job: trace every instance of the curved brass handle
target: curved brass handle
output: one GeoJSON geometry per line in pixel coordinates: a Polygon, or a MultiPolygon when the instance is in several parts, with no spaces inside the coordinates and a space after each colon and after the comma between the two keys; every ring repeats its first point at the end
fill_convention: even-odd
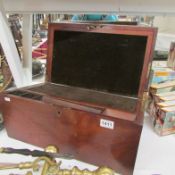
{"type": "Polygon", "coordinates": [[[87,28],[89,30],[99,29],[105,27],[102,25],[88,25],[87,28]]]}

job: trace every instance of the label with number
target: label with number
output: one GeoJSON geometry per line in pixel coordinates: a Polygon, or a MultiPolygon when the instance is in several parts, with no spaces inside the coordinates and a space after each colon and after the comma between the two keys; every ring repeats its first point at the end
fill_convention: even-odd
{"type": "Polygon", "coordinates": [[[8,97],[4,97],[4,100],[8,102],[10,102],[12,100],[8,97]]]}
{"type": "Polygon", "coordinates": [[[105,119],[101,119],[100,122],[100,126],[104,128],[113,129],[114,129],[114,123],[115,125],[114,121],[107,120],[105,119]]]}

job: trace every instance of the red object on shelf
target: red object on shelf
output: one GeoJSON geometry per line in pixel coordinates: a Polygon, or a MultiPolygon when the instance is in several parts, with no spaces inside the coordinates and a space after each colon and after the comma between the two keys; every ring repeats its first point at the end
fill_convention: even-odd
{"type": "Polygon", "coordinates": [[[40,44],[37,48],[32,51],[32,58],[35,59],[46,59],[47,57],[47,40],[46,40],[40,44]]]}

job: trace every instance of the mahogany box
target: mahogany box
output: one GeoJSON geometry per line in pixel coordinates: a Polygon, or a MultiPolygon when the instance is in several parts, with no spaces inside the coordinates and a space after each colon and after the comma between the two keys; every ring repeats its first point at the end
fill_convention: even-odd
{"type": "Polygon", "coordinates": [[[78,24],[68,23],[53,23],[49,25],[48,38],[47,82],[43,84],[28,87],[5,92],[3,94],[3,113],[7,132],[9,136],[41,147],[45,147],[49,144],[57,145],[60,149],[60,153],[70,153],[77,159],[100,166],[105,165],[111,167],[119,173],[126,175],[132,174],[133,170],[142,127],[143,115],[143,111],[142,107],[144,100],[144,95],[148,88],[149,72],[154,48],[157,29],[147,27],[127,26],[108,24],[102,24],[82,23],[78,24]]]}

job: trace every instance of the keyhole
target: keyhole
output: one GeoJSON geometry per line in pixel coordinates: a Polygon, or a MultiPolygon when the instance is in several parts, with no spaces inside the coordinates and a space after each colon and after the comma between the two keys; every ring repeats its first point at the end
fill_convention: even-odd
{"type": "Polygon", "coordinates": [[[59,118],[61,115],[61,111],[57,111],[57,114],[59,118]]]}

